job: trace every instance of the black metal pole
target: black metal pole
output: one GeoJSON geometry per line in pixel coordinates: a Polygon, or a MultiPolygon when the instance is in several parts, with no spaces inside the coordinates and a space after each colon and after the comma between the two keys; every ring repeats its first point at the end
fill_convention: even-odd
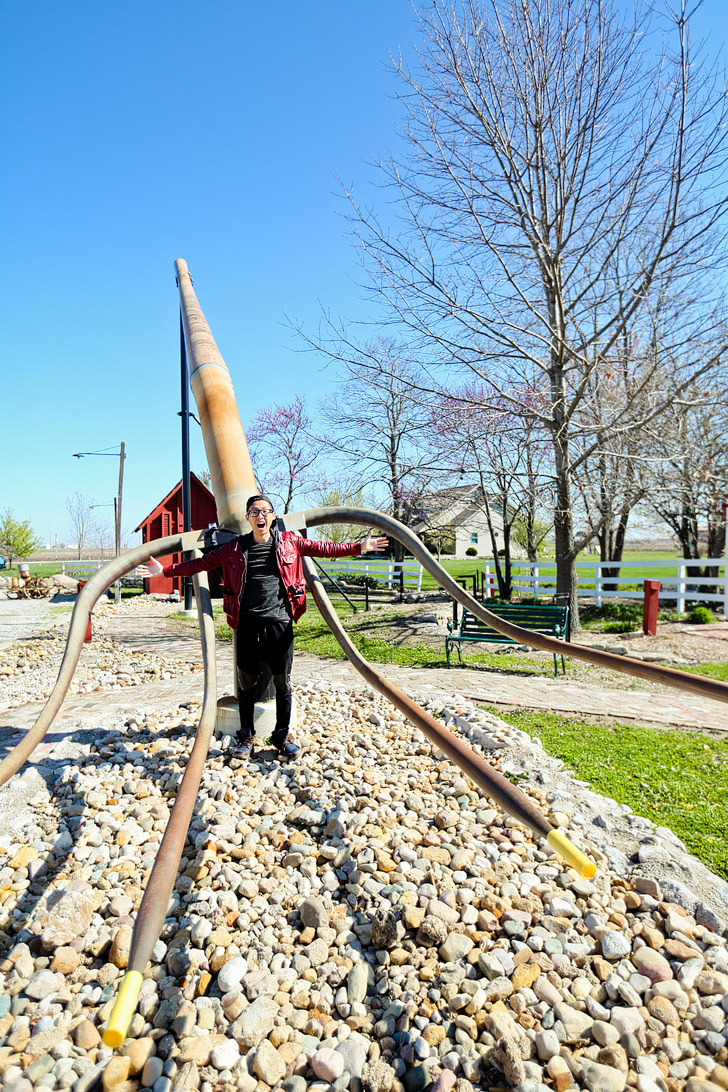
{"type": "MultiPolygon", "coordinates": [[[[189,389],[186,347],[182,315],[180,311],[180,348],[181,382],[182,460],[182,487],[183,531],[187,532],[191,530],[191,501],[190,468],[189,421],[189,389]]],[[[192,609],[192,582],[191,578],[183,577],[184,599],[184,609],[188,611],[192,609]]]]}

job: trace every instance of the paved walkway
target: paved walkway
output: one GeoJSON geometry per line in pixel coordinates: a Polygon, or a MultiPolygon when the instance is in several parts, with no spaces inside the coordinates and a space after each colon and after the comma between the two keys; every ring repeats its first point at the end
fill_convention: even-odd
{"type": "MultiPolygon", "coordinates": [[[[554,712],[572,716],[588,715],[662,726],[673,726],[723,733],[728,731],[728,705],[675,690],[663,693],[650,690],[620,690],[574,682],[566,678],[530,677],[462,669],[420,669],[391,665],[375,665],[383,675],[405,689],[446,695],[459,694],[479,704],[509,709],[522,708],[554,712]]],[[[65,736],[82,721],[92,717],[99,728],[111,723],[121,715],[133,711],[174,705],[187,700],[202,700],[202,674],[195,675],[97,694],[68,696],[52,730],[54,736],[65,736]]],[[[120,644],[164,657],[202,662],[198,638],[167,633],[165,614],[177,608],[153,603],[148,612],[140,609],[106,620],[106,633],[120,644]]],[[[325,681],[354,684],[361,678],[348,661],[332,661],[296,652],[293,670],[294,681],[325,681]]],[[[232,692],[232,646],[217,643],[218,693],[222,695],[232,692]]],[[[24,731],[33,723],[43,703],[30,703],[7,712],[2,723],[24,731]]],[[[7,600],[0,605],[0,626],[8,604],[7,600]]],[[[27,619],[37,630],[39,619],[35,616],[27,619]]]]}
{"type": "Polygon", "coordinates": [[[58,616],[57,605],[62,602],[72,602],[75,597],[64,597],[54,600],[44,599],[11,600],[3,598],[0,602],[0,649],[6,644],[14,641],[27,639],[45,631],[58,616]]]}
{"type": "MultiPolygon", "coordinates": [[[[546,677],[529,677],[461,669],[418,669],[393,665],[375,665],[385,676],[403,688],[441,693],[458,693],[478,703],[507,708],[525,708],[566,714],[607,716],[626,721],[728,732],[728,705],[676,690],[664,694],[649,690],[619,690],[546,677]]],[[[107,631],[117,642],[149,652],[162,651],[165,655],[201,661],[199,640],[184,636],[171,636],[165,632],[165,619],[138,613],[111,620],[107,631]]],[[[294,681],[327,680],[355,684],[361,678],[349,661],[331,661],[296,651],[293,672],[294,681]]],[[[232,653],[230,644],[217,644],[218,675],[220,694],[231,691],[232,653]]]]}

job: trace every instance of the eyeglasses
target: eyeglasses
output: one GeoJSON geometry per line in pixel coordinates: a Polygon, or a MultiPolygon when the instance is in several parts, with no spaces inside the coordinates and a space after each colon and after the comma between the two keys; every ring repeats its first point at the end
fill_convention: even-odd
{"type": "Polygon", "coordinates": [[[252,508],[248,511],[247,515],[255,518],[259,516],[265,516],[272,515],[273,513],[272,509],[264,509],[252,508]]]}

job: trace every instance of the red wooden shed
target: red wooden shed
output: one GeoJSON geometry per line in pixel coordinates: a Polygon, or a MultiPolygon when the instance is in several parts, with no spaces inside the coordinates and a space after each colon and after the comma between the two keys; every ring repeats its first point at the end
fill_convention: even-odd
{"type": "MultiPolygon", "coordinates": [[[[144,543],[183,531],[182,480],[177,484],[135,529],[142,532],[142,539],[144,543]]],[[[191,521],[192,529],[200,530],[217,524],[217,514],[214,496],[192,471],[190,475],[191,491],[191,521]]],[[[144,580],[144,590],[148,593],[169,594],[175,589],[182,594],[182,578],[159,576],[144,580]]],[[[175,554],[157,558],[164,564],[176,563],[182,559],[181,555],[175,554]]],[[[210,594],[215,595],[217,582],[213,571],[210,575],[210,594]]]]}

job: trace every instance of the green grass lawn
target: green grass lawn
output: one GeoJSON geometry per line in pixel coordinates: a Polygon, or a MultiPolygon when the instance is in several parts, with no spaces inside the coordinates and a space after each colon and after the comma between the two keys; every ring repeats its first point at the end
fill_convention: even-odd
{"type": "MultiPolygon", "coordinates": [[[[31,576],[47,577],[61,572],[61,562],[55,561],[49,562],[29,562],[29,571],[31,576]]],[[[12,565],[0,570],[0,576],[19,576],[17,562],[12,565]]]]}
{"type": "Polygon", "coordinates": [[[629,725],[605,726],[543,713],[522,712],[506,713],[499,709],[490,709],[496,716],[542,740],[546,753],[562,760],[577,777],[589,782],[592,789],[630,807],[656,824],[669,827],[708,868],[728,880],[728,740],[708,740],[701,735],[629,725]]]}
{"type": "MultiPolygon", "coordinates": [[[[417,667],[447,667],[443,639],[437,648],[423,642],[410,647],[392,642],[383,631],[388,630],[393,620],[401,616],[395,612],[383,610],[352,614],[347,606],[334,604],[345,629],[360,652],[373,663],[385,663],[417,667]]],[[[296,648],[300,651],[338,660],[347,658],[316,608],[312,604],[294,627],[296,648]]],[[[515,675],[553,675],[552,659],[546,658],[543,663],[530,661],[516,654],[477,651],[468,649],[466,653],[466,664],[477,664],[494,671],[511,673],[515,675]]],[[[225,620],[220,607],[215,607],[213,612],[216,620],[216,635],[220,641],[232,641],[232,632],[225,620]]],[[[172,615],[179,624],[189,627],[196,624],[172,615]]]]}
{"type": "Polygon", "coordinates": [[[675,665],[675,669],[695,674],[720,681],[728,681],[728,663],[723,663],[707,662],[687,666],[679,665],[675,665]]]}

